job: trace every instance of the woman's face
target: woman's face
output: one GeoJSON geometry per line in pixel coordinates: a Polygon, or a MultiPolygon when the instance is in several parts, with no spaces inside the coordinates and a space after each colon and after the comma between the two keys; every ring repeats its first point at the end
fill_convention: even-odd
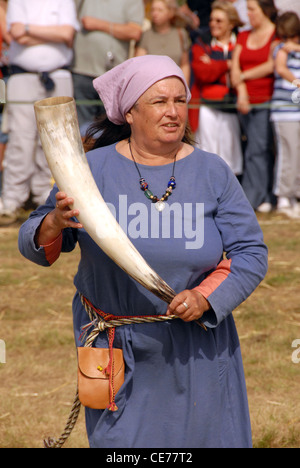
{"type": "Polygon", "coordinates": [[[233,29],[231,24],[227,15],[224,11],[216,9],[211,12],[210,19],[210,29],[212,36],[216,38],[216,39],[220,39],[228,35],[232,30],[233,29]]]}
{"type": "Polygon", "coordinates": [[[145,146],[151,146],[159,144],[180,143],[184,135],[187,122],[188,110],[185,87],[182,81],[178,78],[174,77],[170,77],[157,82],[148,89],[139,99],[134,107],[126,114],[126,118],[131,127],[133,137],[137,137],[143,139],[145,146]]]}
{"type": "Polygon", "coordinates": [[[172,12],[163,1],[157,0],[156,0],[152,3],[151,10],[151,17],[152,23],[156,26],[160,26],[170,22],[173,16],[172,12]]]}
{"type": "Polygon", "coordinates": [[[260,6],[256,0],[247,0],[247,6],[249,21],[252,27],[256,27],[260,26],[263,21],[265,20],[265,16],[263,11],[260,6]]]}

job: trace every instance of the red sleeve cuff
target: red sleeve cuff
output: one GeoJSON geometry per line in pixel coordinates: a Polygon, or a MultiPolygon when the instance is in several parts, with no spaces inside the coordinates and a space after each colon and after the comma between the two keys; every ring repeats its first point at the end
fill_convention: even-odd
{"type": "Polygon", "coordinates": [[[231,260],[224,260],[220,262],[215,271],[214,271],[198,286],[193,289],[199,292],[207,299],[227,278],[231,271],[231,260]]]}
{"type": "Polygon", "coordinates": [[[61,252],[62,244],[62,233],[60,233],[60,234],[54,241],[49,244],[45,245],[41,245],[41,247],[43,247],[45,252],[46,258],[50,265],[52,265],[59,257],[61,252]]]}

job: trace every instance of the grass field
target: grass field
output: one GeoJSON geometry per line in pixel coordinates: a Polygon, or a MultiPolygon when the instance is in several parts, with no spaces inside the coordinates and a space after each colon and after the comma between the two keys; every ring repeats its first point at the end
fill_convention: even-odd
{"type": "MultiPolygon", "coordinates": [[[[22,258],[17,249],[18,224],[7,228],[0,228],[0,339],[6,348],[6,363],[0,363],[0,448],[42,448],[44,438],[53,436],[58,437],[63,429],[72,404],[76,389],[76,357],[72,331],[71,302],[74,291],[73,278],[79,257],[79,251],[63,256],[50,268],[41,268],[22,258]]],[[[269,271],[264,281],[251,297],[236,310],[234,314],[240,337],[244,362],[253,432],[253,443],[256,448],[300,447],[300,408],[299,397],[300,365],[297,361],[300,355],[292,345],[300,336],[300,222],[273,215],[260,215],[260,221],[269,250],[269,271]]],[[[85,430],[84,413],[82,408],[77,423],[65,447],[70,448],[88,446],[85,430]]]]}

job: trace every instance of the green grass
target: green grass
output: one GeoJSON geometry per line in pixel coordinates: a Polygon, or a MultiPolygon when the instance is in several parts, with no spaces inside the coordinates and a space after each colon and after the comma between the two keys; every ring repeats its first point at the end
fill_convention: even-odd
{"type": "MultiPolygon", "coordinates": [[[[0,447],[41,447],[44,436],[59,436],[67,420],[76,389],[76,352],[73,339],[72,315],[73,279],[79,259],[78,250],[60,258],[52,268],[42,268],[27,261],[18,253],[17,246],[18,225],[0,230],[0,338],[6,341],[7,364],[0,364],[0,447]]],[[[253,433],[253,443],[255,448],[298,448],[300,444],[300,417],[299,388],[300,364],[292,363],[292,342],[300,337],[300,223],[272,215],[261,215],[259,218],[269,250],[269,270],[265,279],[251,297],[234,312],[242,348],[253,433]]],[[[88,446],[85,432],[84,411],[82,410],[71,436],[66,444],[67,448],[88,446]]]]}

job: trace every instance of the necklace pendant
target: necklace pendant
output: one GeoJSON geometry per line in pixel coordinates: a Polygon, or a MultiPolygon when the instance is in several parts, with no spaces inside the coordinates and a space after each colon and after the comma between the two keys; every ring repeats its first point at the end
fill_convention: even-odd
{"type": "Polygon", "coordinates": [[[165,202],[169,197],[172,193],[176,186],[175,176],[174,175],[177,153],[175,154],[174,159],[172,176],[171,176],[166,190],[161,199],[156,196],[149,190],[149,186],[145,179],[142,176],[139,169],[132,152],[130,141],[130,136],[128,141],[130,153],[135,166],[140,177],[139,184],[140,182],[140,187],[146,197],[154,204],[157,211],[162,212],[165,208],[166,204],[165,202]]]}
{"type": "Polygon", "coordinates": [[[157,203],[156,201],[155,207],[157,211],[162,212],[164,210],[165,206],[165,202],[163,201],[158,201],[157,203]]]}

